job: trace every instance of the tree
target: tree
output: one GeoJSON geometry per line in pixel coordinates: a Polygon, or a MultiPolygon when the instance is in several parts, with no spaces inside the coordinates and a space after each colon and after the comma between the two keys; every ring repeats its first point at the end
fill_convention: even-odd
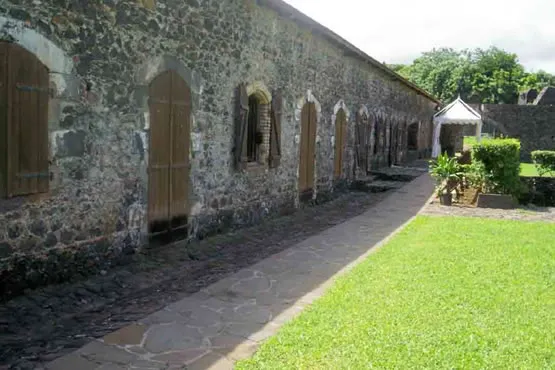
{"type": "Polygon", "coordinates": [[[458,94],[467,95],[470,91],[470,82],[468,73],[470,68],[469,59],[462,53],[449,48],[443,48],[439,49],[433,49],[432,51],[423,53],[421,57],[417,58],[412,65],[405,69],[408,79],[443,101],[449,101],[457,97],[458,94]]]}
{"type": "Polygon", "coordinates": [[[410,65],[391,65],[395,71],[446,103],[451,101],[460,95],[464,100],[475,103],[503,103],[508,104],[517,103],[519,92],[530,88],[540,89],[546,86],[555,85],[555,76],[540,70],[536,73],[526,73],[523,66],[519,62],[516,54],[510,53],[495,47],[491,47],[485,50],[481,49],[459,51],[449,48],[434,49],[430,52],[425,52],[410,65]]]}
{"type": "Polygon", "coordinates": [[[472,93],[473,97],[477,97],[482,103],[499,103],[512,104],[517,103],[520,89],[519,85],[524,75],[524,70],[523,66],[519,64],[517,54],[508,53],[495,47],[492,47],[487,50],[477,49],[471,54],[472,64],[472,93]]]}
{"type": "Polygon", "coordinates": [[[520,91],[522,92],[531,89],[541,90],[545,87],[550,86],[555,86],[555,76],[552,75],[542,70],[537,71],[539,72],[533,73],[526,73],[521,80],[520,85],[520,91]]]}

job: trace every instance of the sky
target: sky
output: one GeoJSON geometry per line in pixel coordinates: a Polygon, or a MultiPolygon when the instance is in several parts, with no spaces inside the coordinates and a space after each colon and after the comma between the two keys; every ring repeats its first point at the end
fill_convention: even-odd
{"type": "Polygon", "coordinates": [[[536,71],[540,68],[555,75],[555,0],[466,0],[457,2],[449,0],[284,0],[290,4],[336,33],[379,61],[389,63],[409,63],[423,52],[442,47],[461,49],[487,48],[493,45],[518,55],[520,61],[528,71],[536,71]]]}

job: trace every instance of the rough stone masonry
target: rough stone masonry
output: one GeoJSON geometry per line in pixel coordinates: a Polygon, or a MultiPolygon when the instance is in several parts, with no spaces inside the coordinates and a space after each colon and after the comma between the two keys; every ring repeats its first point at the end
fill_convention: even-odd
{"type": "MultiPolygon", "coordinates": [[[[332,194],[339,183],[347,183],[359,176],[355,160],[357,124],[361,116],[368,115],[372,124],[372,163],[388,164],[387,158],[395,145],[395,164],[407,159],[406,126],[418,123],[418,151],[424,156],[431,148],[431,118],[439,101],[401,78],[342,39],[279,0],[88,0],[0,0],[0,39],[31,52],[48,70],[49,91],[48,110],[48,192],[0,199],[0,277],[2,293],[8,295],[25,288],[97,272],[124,261],[146,242],[148,233],[150,132],[149,87],[155,77],[168,70],[175,71],[191,91],[190,112],[191,116],[189,161],[188,196],[188,238],[201,238],[215,232],[255,223],[266,217],[290,211],[299,206],[299,155],[303,105],[313,103],[317,111],[314,199],[332,194]],[[281,158],[278,166],[261,165],[241,171],[234,167],[236,87],[245,83],[249,92],[259,93],[269,100],[276,90],[283,97],[279,140],[281,158]],[[335,120],[339,108],[347,112],[347,136],[340,179],[334,178],[335,120]],[[390,139],[394,128],[399,138],[390,139]]],[[[0,161],[7,159],[6,149],[0,145],[0,161]]],[[[265,137],[263,147],[274,145],[265,137]]]]}

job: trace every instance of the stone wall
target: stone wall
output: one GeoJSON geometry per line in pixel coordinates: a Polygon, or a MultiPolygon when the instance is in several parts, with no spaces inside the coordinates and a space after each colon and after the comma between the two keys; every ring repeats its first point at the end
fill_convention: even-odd
{"type": "Polygon", "coordinates": [[[555,106],[537,105],[501,105],[487,104],[481,106],[481,112],[484,122],[493,126],[500,130],[496,132],[520,139],[521,143],[521,159],[526,162],[531,162],[531,152],[537,150],[555,150],[555,106]]]}
{"type": "Polygon", "coordinates": [[[523,190],[519,198],[519,202],[522,204],[532,204],[545,207],[555,207],[555,178],[549,177],[521,177],[521,181],[523,185],[523,190]]]}
{"type": "MultiPolygon", "coordinates": [[[[65,266],[84,264],[80,274],[108,267],[123,254],[130,253],[144,243],[147,232],[147,215],[149,133],[148,86],[154,77],[165,70],[174,69],[187,82],[192,92],[192,105],[189,238],[198,238],[233,227],[240,227],[298,207],[298,181],[300,110],[306,101],[317,101],[319,109],[317,132],[315,197],[333,192],[334,106],[341,100],[350,111],[356,112],[363,107],[384,124],[397,124],[403,131],[408,123],[421,122],[420,150],[428,152],[431,147],[431,118],[437,103],[327,35],[303,23],[298,13],[293,21],[286,12],[277,13],[275,0],[259,5],[254,0],[118,1],[42,0],[39,6],[35,0],[0,1],[0,39],[16,42],[36,54],[49,69],[52,88],[49,111],[51,181],[49,194],[0,201],[0,271],[7,272],[14,260],[27,261],[21,270],[12,270],[10,279],[16,279],[37,261],[45,275],[68,254],[81,256],[65,266]],[[284,98],[281,128],[281,165],[275,169],[263,168],[256,171],[238,172],[233,165],[234,125],[234,92],[239,83],[265,87],[268,91],[281,90],[284,98]]],[[[347,161],[343,167],[343,181],[351,181],[354,173],[354,121],[352,117],[348,122],[347,161]]]]}

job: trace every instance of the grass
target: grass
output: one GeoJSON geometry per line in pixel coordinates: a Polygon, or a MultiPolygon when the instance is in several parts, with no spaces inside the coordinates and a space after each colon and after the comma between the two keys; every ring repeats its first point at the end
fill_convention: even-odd
{"type": "MultiPolygon", "coordinates": [[[[468,146],[468,147],[472,147],[477,144],[477,140],[476,136],[465,136],[464,139],[463,143],[465,147],[468,146]]],[[[487,137],[482,137],[481,139],[481,143],[482,142],[489,140],[493,140],[491,138],[487,137]]]]}
{"type": "MultiPolygon", "coordinates": [[[[521,176],[528,177],[538,177],[540,176],[535,165],[536,164],[526,163],[521,163],[521,176]]],[[[543,177],[555,177],[555,174],[551,173],[548,173],[543,175],[543,177]]]]}
{"type": "MultiPolygon", "coordinates": [[[[538,177],[539,175],[537,169],[535,165],[531,163],[521,163],[521,176],[528,177],[538,177]]],[[[464,136],[464,146],[470,148],[477,144],[477,140],[475,136],[464,136]]],[[[555,174],[544,174],[543,177],[555,177],[555,174]]],[[[483,137],[481,142],[488,140],[493,140],[487,137],[483,137]]]]}
{"type": "Polygon", "coordinates": [[[385,246],[336,282],[330,290],[297,318],[284,326],[276,336],[269,339],[252,358],[238,363],[236,369],[361,369],[378,368],[394,369],[439,368],[462,369],[509,368],[542,369],[555,368],[555,247],[555,224],[463,218],[437,218],[420,216],[385,246]]]}

